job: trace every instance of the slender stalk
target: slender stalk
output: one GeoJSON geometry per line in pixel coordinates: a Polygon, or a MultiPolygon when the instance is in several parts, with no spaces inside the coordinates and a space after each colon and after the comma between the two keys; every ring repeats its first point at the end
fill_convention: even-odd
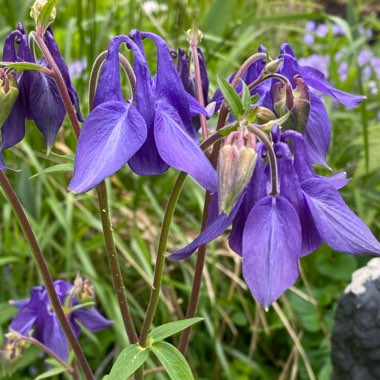
{"type": "Polygon", "coordinates": [[[13,334],[14,332],[16,334],[18,339],[22,341],[28,342],[32,344],[40,349],[55,360],[63,367],[72,375],[74,373],[74,369],[64,361],[61,358],[45,345],[36,339],[32,337],[22,335],[17,332],[17,331],[13,330],[13,334]]]}
{"type": "MultiPolygon", "coordinates": [[[[115,291],[123,318],[123,320],[130,342],[133,343],[137,342],[137,335],[128,306],[128,302],[126,298],[124,285],[122,281],[121,271],[117,257],[114,241],[107,198],[107,191],[103,182],[97,188],[99,208],[102,222],[103,231],[109,263],[115,291]]],[[[49,50],[46,45],[42,36],[34,33],[33,36],[41,49],[49,65],[54,73],[53,77],[55,80],[76,136],[78,139],[80,132],[80,126],[75,114],[67,89],[61,74],[49,50]]],[[[95,69],[91,72],[93,73],[92,81],[96,81],[98,73],[95,69]]],[[[89,102],[93,107],[93,101],[94,91],[89,93],[91,97],[89,102]]],[[[97,70],[101,68],[101,63],[98,63],[97,70]]]]}
{"type": "Polygon", "coordinates": [[[264,143],[267,149],[268,156],[271,176],[271,190],[268,195],[276,196],[280,195],[279,194],[278,181],[278,177],[277,162],[274,150],[272,145],[268,137],[261,129],[251,123],[248,128],[256,137],[264,143]]]}
{"type": "Polygon", "coordinates": [[[102,223],[106,248],[114,288],[121,311],[124,324],[130,343],[133,344],[138,342],[138,338],[131,315],[128,304],[124,284],[113,237],[112,226],[110,216],[105,181],[102,181],[96,188],[98,198],[100,215],[102,223]]]}
{"type": "MultiPolygon", "coordinates": [[[[205,259],[207,246],[206,244],[199,247],[196,260],[194,276],[192,289],[187,309],[186,315],[186,319],[193,318],[196,312],[199,298],[203,271],[205,263],[205,259]]],[[[182,353],[186,352],[190,336],[191,330],[191,326],[182,332],[178,346],[178,348],[182,353]]],[[[210,193],[207,192],[206,195],[203,212],[202,219],[201,231],[203,231],[206,225],[208,216],[208,212],[211,199],[210,193]]]]}
{"type": "Polygon", "coordinates": [[[187,175],[187,174],[181,171],[173,187],[167,204],[161,229],[159,243],[157,253],[155,269],[152,289],[148,306],[139,340],[141,346],[145,347],[147,343],[147,339],[158,303],[163,274],[165,258],[168,236],[172,219],[177,202],[185,180],[187,175]]]}
{"type": "Polygon", "coordinates": [[[7,178],[0,169],[0,185],[4,192],[15,214],[24,233],[24,235],[30,246],[31,250],[49,297],[50,302],[67,339],[82,369],[87,380],[93,380],[94,376],[90,367],[85,357],[77,339],[68,321],[54,287],[54,283],[39,245],[19,200],[7,178]]]}

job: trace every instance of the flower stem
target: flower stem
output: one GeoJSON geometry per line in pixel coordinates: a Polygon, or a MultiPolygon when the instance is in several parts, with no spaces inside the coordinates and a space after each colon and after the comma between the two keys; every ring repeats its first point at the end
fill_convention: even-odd
{"type": "Polygon", "coordinates": [[[157,253],[155,269],[152,289],[148,306],[141,332],[139,342],[141,346],[145,347],[147,343],[147,339],[158,303],[163,274],[165,258],[168,236],[172,219],[177,202],[185,180],[187,175],[185,172],[181,172],[177,178],[168,200],[161,229],[159,243],[157,253]]]}
{"type": "Polygon", "coordinates": [[[18,220],[30,247],[34,258],[46,289],[53,309],[56,314],[60,324],[70,345],[74,352],[87,380],[93,380],[94,376],[90,367],[85,357],[77,339],[68,321],[54,287],[54,283],[41,250],[25,213],[12,187],[4,173],[0,169],[0,185],[4,192],[18,220]]]}
{"type": "Polygon", "coordinates": [[[278,179],[278,175],[277,162],[274,150],[272,145],[268,137],[261,129],[251,123],[248,128],[258,139],[264,143],[267,149],[270,169],[271,177],[271,190],[268,194],[274,196],[279,196],[278,179]]]}
{"type": "Polygon", "coordinates": [[[36,339],[32,337],[26,336],[19,334],[17,331],[13,330],[11,331],[16,334],[18,339],[22,341],[28,342],[32,344],[40,349],[55,360],[71,374],[75,373],[74,372],[74,369],[64,361],[55,353],[45,345],[36,339]]]}
{"type": "Polygon", "coordinates": [[[127,299],[121,271],[114,242],[107,195],[105,181],[102,181],[96,188],[98,198],[100,215],[102,223],[105,242],[108,258],[110,270],[112,274],[112,279],[114,288],[122,315],[124,324],[130,343],[133,344],[138,342],[138,338],[130,312],[127,299]]]}

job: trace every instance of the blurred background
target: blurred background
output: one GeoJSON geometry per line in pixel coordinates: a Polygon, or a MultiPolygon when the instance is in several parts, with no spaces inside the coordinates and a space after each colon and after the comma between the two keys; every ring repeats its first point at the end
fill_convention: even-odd
{"type": "MultiPolygon", "coordinates": [[[[345,171],[352,180],[342,191],[342,195],[353,210],[369,225],[375,236],[380,237],[380,7],[379,1],[203,0],[140,1],[126,0],[60,0],[57,5],[57,17],[52,27],[77,89],[84,114],[88,114],[87,85],[92,63],[98,54],[107,49],[109,38],[118,34],[128,34],[132,28],[151,31],[164,37],[172,48],[187,48],[186,31],[196,19],[204,36],[201,44],[207,64],[212,92],[216,87],[217,72],[227,77],[263,43],[272,57],[276,56],[283,41],[292,44],[300,63],[316,67],[339,89],[366,95],[368,99],[357,109],[348,111],[327,98],[326,103],[334,130],[328,158],[332,172],[345,171]]],[[[337,253],[325,245],[316,252],[301,260],[301,276],[296,285],[282,296],[277,307],[265,312],[255,303],[241,276],[240,258],[229,249],[226,239],[221,237],[209,246],[198,315],[206,319],[194,327],[188,357],[196,379],[231,379],[235,380],[272,379],[310,379],[327,380],[331,377],[330,339],[337,300],[349,281],[353,271],[367,262],[370,257],[358,257],[337,253]]],[[[127,342],[108,273],[94,191],[78,196],[65,192],[71,173],[66,171],[50,173],[47,168],[59,163],[72,167],[75,140],[67,119],[51,154],[47,156],[42,137],[33,124],[28,124],[26,139],[4,155],[8,165],[21,171],[7,173],[26,209],[55,279],[73,280],[77,272],[91,279],[95,286],[99,309],[116,324],[96,334],[82,334],[81,341],[98,379],[108,372],[114,358],[127,342]]],[[[177,174],[174,170],[158,177],[137,177],[126,167],[109,181],[117,249],[120,253],[126,287],[136,325],[140,328],[148,300],[158,235],[166,201],[177,174]]],[[[7,300],[27,297],[31,288],[39,284],[40,280],[28,247],[10,207],[0,194],[0,343],[16,310],[7,300]]],[[[162,296],[155,322],[162,323],[184,317],[195,263],[192,258],[182,263],[167,261],[162,296]]],[[[170,251],[190,242],[199,232],[204,193],[200,187],[188,178],[176,212],[169,244],[170,251]]],[[[0,48],[6,35],[22,20],[28,32],[33,29],[33,21],[29,16],[31,0],[0,0],[0,48]]],[[[37,349],[30,348],[15,367],[11,379],[33,379],[46,369],[37,349]]],[[[155,58],[153,44],[146,43],[147,55],[155,58]]],[[[167,380],[167,374],[155,373],[148,378],[167,380]]],[[[157,366],[152,360],[149,368],[157,366]]],[[[0,378],[7,378],[4,370],[0,378]]],[[[319,168],[320,173],[329,173],[319,168]]]]}

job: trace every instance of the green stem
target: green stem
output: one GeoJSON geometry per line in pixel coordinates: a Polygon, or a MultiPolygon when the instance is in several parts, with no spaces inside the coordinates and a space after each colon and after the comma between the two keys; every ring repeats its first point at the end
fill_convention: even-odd
{"type": "Polygon", "coordinates": [[[85,357],[77,339],[68,321],[54,287],[54,283],[41,250],[25,213],[12,187],[4,173],[0,169],[0,185],[4,192],[17,218],[32,251],[33,256],[46,289],[53,309],[68,341],[82,369],[87,380],[93,380],[94,376],[90,367],[85,357]]]}
{"type": "Polygon", "coordinates": [[[138,338],[131,315],[129,308],[122,276],[114,241],[108,203],[105,181],[102,181],[96,188],[98,198],[100,215],[102,223],[106,248],[114,288],[121,312],[124,324],[130,343],[133,344],[138,342],[138,338]]]}
{"type": "Polygon", "coordinates": [[[166,248],[167,244],[168,236],[172,219],[177,202],[187,174],[181,171],[176,181],[171,192],[166,208],[160,234],[160,238],[157,253],[155,269],[152,289],[148,306],[139,340],[141,346],[145,347],[147,343],[147,339],[158,303],[163,274],[166,248]]]}

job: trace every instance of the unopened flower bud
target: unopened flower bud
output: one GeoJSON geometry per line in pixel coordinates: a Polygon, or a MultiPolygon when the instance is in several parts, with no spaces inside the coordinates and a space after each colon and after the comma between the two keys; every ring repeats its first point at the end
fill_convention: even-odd
{"type": "Polygon", "coordinates": [[[283,116],[294,107],[294,98],[291,86],[282,82],[278,82],[274,84],[273,95],[274,108],[278,116],[283,116]]]}
{"type": "Polygon", "coordinates": [[[56,17],[56,7],[53,7],[47,23],[47,25],[38,25],[38,20],[40,13],[42,9],[48,1],[49,0],[36,0],[32,7],[31,8],[30,16],[35,20],[37,27],[42,27],[43,31],[44,32],[48,25],[54,21],[56,17]]]}
{"type": "Polygon", "coordinates": [[[283,58],[278,58],[280,59],[276,59],[267,63],[263,71],[263,73],[264,75],[273,74],[277,73],[280,67],[283,62],[283,58]]]}
{"type": "Polygon", "coordinates": [[[20,335],[14,331],[9,331],[5,336],[6,338],[2,348],[1,353],[2,358],[8,361],[12,361],[21,357],[24,350],[31,344],[23,339],[20,339],[20,335]]]}
{"type": "Polygon", "coordinates": [[[19,92],[16,77],[12,74],[10,75],[1,70],[0,75],[0,128],[4,124],[12,110],[15,102],[19,94],[19,92]]]}
{"type": "Polygon", "coordinates": [[[307,86],[301,77],[298,75],[293,78],[296,87],[293,91],[288,85],[284,85],[281,83],[276,83],[275,85],[273,97],[275,111],[281,116],[290,111],[289,117],[282,126],[286,129],[292,129],[300,132],[304,132],[309,117],[310,107],[310,98],[307,86]]]}
{"type": "Polygon", "coordinates": [[[74,287],[73,289],[74,295],[80,303],[84,303],[86,302],[93,301],[95,297],[95,295],[94,288],[92,283],[89,279],[81,277],[78,273],[74,282],[74,287]]]}
{"type": "Polygon", "coordinates": [[[257,120],[261,123],[266,123],[277,119],[277,116],[269,109],[265,107],[259,106],[257,110],[257,115],[256,113],[257,120]]]}
{"type": "Polygon", "coordinates": [[[217,170],[218,172],[218,202],[219,212],[223,212],[229,214],[244,189],[248,184],[251,178],[257,161],[256,144],[256,138],[253,134],[242,131],[234,131],[226,139],[224,145],[219,153],[217,170]]]}

